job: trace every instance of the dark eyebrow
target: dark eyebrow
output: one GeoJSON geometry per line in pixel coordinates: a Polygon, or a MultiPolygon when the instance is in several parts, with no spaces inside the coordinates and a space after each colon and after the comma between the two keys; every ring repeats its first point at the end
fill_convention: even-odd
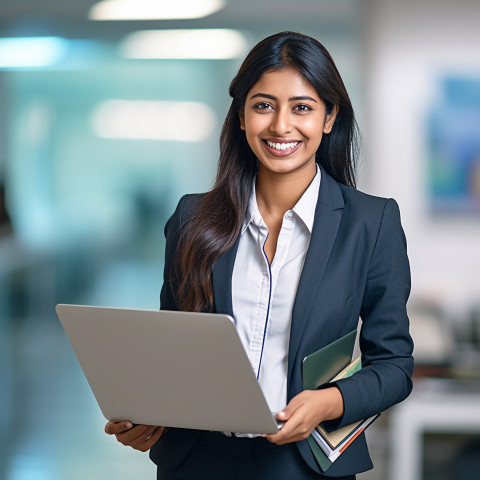
{"type": "Polygon", "coordinates": [[[289,98],[289,101],[293,101],[308,100],[312,101],[316,103],[318,103],[315,99],[309,96],[297,96],[289,98]]]}
{"type": "MultiPolygon", "coordinates": [[[[309,96],[294,96],[296,97],[291,97],[287,100],[290,101],[309,100],[318,103],[315,99],[309,96]]],[[[275,96],[268,94],[262,93],[258,93],[254,95],[249,99],[251,99],[259,97],[261,97],[273,100],[275,101],[278,100],[275,96]]]]}

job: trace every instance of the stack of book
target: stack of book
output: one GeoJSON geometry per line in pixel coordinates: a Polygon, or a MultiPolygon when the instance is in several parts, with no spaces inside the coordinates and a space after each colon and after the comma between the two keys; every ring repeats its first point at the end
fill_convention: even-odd
{"type": "MultiPolygon", "coordinates": [[[[335,461],[345,450],[365,429],[369,425],[380,415],[376,415],[355,423],[332,431],[329,431],[320,423],[312,433],[312,435],[315,440],[331,462],[335,461]]],[[[361,357],[359,356],[331,380],[333,382],[339,379],[348,377],[357,371],[361,369],[361,357]]]]}
{"type": "MultiPolygon", "coordinates": [[[[351,376],[362,368],[360,355],[350,362],[356,335],[356,329],[331,344],[305,358],[303,364],[303,383],[304,389],[315,389],[327,382],[332,382],[351,376]]],[[[324,472],[379,415],[379,414],[335,430],[330,430],[320,423],[307,439],[314,456],[324,472]]]]}

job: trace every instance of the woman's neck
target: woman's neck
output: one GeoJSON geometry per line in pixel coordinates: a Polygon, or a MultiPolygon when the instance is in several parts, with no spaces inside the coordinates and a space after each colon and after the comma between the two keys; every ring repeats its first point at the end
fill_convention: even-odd
{"type": "Polygon", "coordinates": [[[259,168],[257,176],[256,187],[256,199],[259,210],[263,217],[270,217],[279,218],[284,216],[285,212],[293,208],[311,183],[316,174],[316,167],[314,162],[311,167],[305,168],[297,172],[287,173],[278,173],[259,168]]]}

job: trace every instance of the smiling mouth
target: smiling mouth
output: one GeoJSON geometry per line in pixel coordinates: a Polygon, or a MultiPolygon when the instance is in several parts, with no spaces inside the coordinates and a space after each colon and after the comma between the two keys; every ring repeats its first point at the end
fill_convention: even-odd
{"type": "Polygon", "coordinates": [[[282,151],[293,149],[298,146],[301,142],[299,141],[291,142],[285,143],[287,142],[273,142],[268,140],[264,140],[265,143],[271,148],[275,150],[282,151]]]}

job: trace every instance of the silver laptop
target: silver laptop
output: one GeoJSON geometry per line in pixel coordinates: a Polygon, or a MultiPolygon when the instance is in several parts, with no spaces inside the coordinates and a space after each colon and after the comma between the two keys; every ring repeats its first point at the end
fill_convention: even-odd
{"type": "Polygon", "coordinates": [[[245,433],[275,433],[279,428],[268,406],[238,335],[232,318],[226,315],[68,305],[61,304],[56,306],[56,311],[105,419],[116,421],[128,420],[138,424],[245,433]]]}

